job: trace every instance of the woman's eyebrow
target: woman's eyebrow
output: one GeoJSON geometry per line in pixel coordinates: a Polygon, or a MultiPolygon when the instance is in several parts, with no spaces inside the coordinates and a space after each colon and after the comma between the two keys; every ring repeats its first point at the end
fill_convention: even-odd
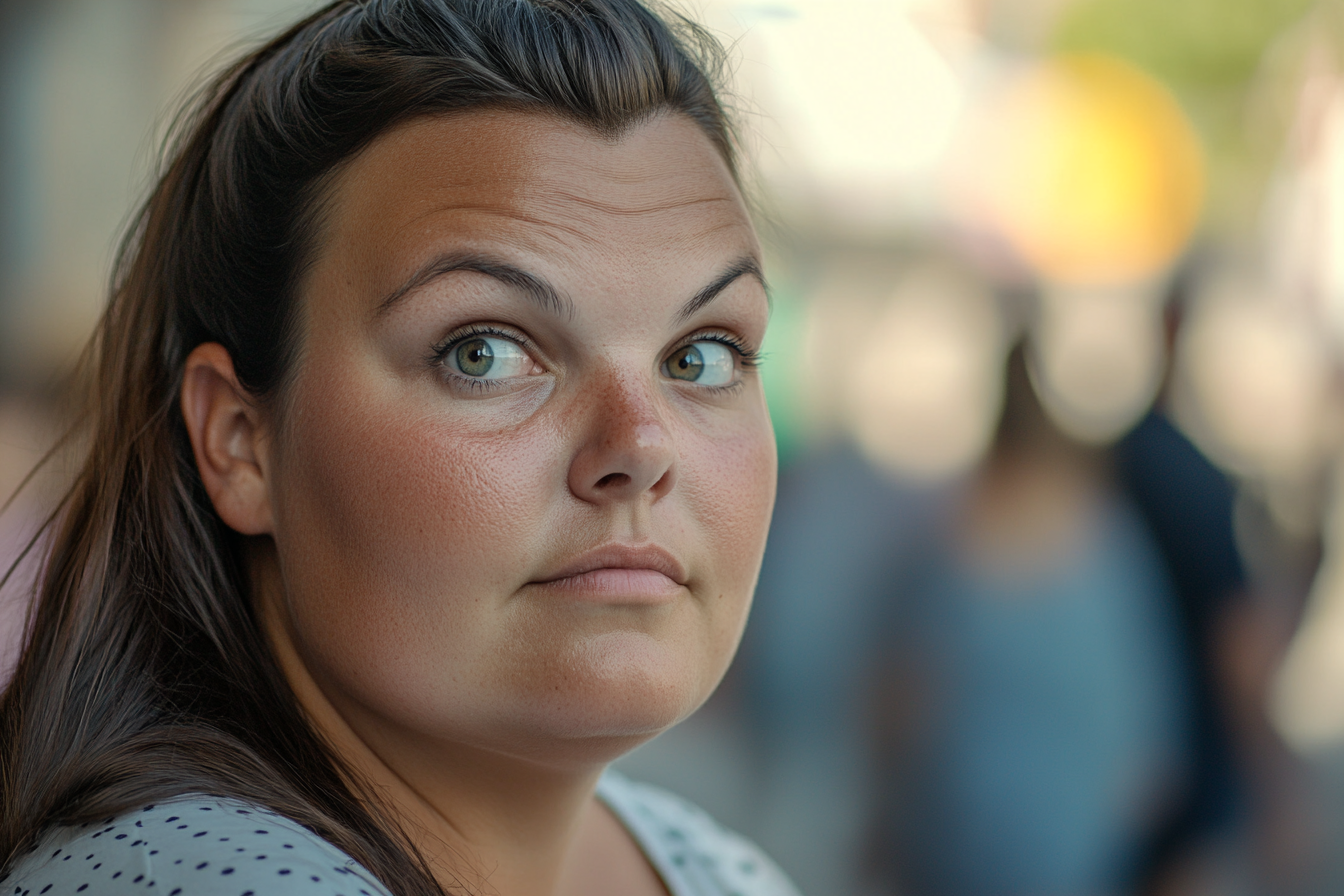
{"type": "Polygon", "coordinates": [[[755,278],[768,293],[768,286],[758,260],[752,256],[744,256],[735,262],[713,281],[695,294],[679,311],[676,319],[682,323],[714,300],[732,283],[744,275],[749,275],[755,278]]]}
{"type": "Polygon", "coordinates": [[[477,253],[454,253],[440,256],[423,266],[404,283],[380,301],[373,316],[378,317],[384,314],[410,293],[443,275],[458,271],[471,271],[489,276],[521,291],[544,309],[558,316],[568,318],[573,317],[573,306],[571,301],[540,276],[530,273],[510,263],[477,253]]]}

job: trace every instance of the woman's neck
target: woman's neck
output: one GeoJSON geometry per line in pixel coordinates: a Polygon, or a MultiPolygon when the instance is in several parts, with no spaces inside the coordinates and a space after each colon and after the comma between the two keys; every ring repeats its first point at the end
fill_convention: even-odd
{"type": "Polygon", "coordinates": [[[445,889],[458,888],[501,896],[560,896],[568,859],[586,827],[593,825],[594,790],[603,765],[560,769],[440,741],[433,742],[404,732],[356,706],[334,706],[287,640],[275,652],[307,716],[341,758],[386,804],[445,889]]]}
{"type": "Polygon", "coordinates": [[[277,595],[278,575],[256,568],[260,614],[279,664],[311,723],[366,787],[381,798],[445,889],[512,896],[598,896],[605,894],[663,894],[666,890],[623,826],[593,795],[612,744],[558,765],[427,737],[405,730],[361,705],[337,705],[301,658],[284,618],[277,595]]]}

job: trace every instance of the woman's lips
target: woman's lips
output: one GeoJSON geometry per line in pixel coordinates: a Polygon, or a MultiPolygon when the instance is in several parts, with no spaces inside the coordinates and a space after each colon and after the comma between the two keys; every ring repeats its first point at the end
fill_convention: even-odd
{"type": "Polygon", "coordinates": [[[649,569],[602,568],[575,575],[533,584],[547,591],[558,592],[578,598],[591,598],[603,602],[612,601],[621,602],[658,603],[673,598],[682,591],[683,587],[659,571],[649,569]]]}
{"type": "Polygon", "coordinates": [[[545,573],[532,582],[530,586],[575,598],[607,603],[659,603],[672,599],[681,593],[687,581],[687,573],[673,555],[658,546],[650,545],[637,546],[612,544],[589,551],[545,573]]]}

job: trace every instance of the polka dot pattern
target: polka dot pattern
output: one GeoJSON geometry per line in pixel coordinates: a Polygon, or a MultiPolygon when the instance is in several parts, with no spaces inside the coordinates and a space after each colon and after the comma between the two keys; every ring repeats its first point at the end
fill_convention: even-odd
{"type": "Polygon", "coordinates": [[[390,896],[384,887],[356,861],[293,821],[240,801],[193,796],[148,806],[97,824],[56,829],[0,883],[0,896],[132,896],[275,896],[390,896]]]}
{"type": "MultiPolygon", "coordinates": [[[[191,796],[144,807],[98,824],[55,829],[0,884],[0,896],[142,896],[391,896],[358,862],[291,820],[238,800],[191,796]]],[[[665,791],[635,783],[610,770],[599,782],[598,795],[625,824],[675,896],[800,896],[781,871],[752,843],[721,827],[702,811],[665,791]]]]}
{"type": "Polygon", "coordinates": [[[725,829],[701,809],[672,794],[655,787],[634,782],[610,770],[599,781],[598,796],[629,829],[674,896],[800,896],[791,881],[757,846],[734,832],[725,829]]]}

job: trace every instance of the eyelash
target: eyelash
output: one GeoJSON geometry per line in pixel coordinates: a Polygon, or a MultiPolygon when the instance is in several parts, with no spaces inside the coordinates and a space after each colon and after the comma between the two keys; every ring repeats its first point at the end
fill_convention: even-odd
{"type": "Polygon", "coordinates": [[[729,346],[737,353],[741,365],[744,370],[753,370],[758,368],[763,358],[762,353],[752,348],[743,340],[737,336],[719,331],[712,331],[693,335],[681,342],[678,348],[697,342],[716,342],[729,346]]]}
{"type": "MultiPolygon", "coordinates": [[[[710,331],[692,335],[678,344],[674,351],[696,342],[716,342],[727,346],[734,350],[738,357],[738,361],[742,370],[749,371],[757,369],[763,359],[763,354],[751,347],[738,336],[720,331],[710,331]]],[[[723,385],[695,387],[711,394],[723,395],[740,391],[745,386],[745,380],[741,376],[733,382],[723,385]]]]}
{"type": "MultiPolygon", "coordinates": [[[[500,387],[501,382],[463,376],[454,372],[444,364],[450,352],[459,343],[474,336],[486,335],[506,338],[516,342],[526,350],[533,351],[530,342],[518,332],[486,324],[473,324],[454,331],[431,348],[427,362],[445,371],[463,387],[478,391],[484,391],[500,387]]],[[[756,370],[764,359],[763,354],[750,346],[739,337],[720,331],[711,331],[691,335],[679,344],[678,348],[697,342],[711,341],[727,345],[735,351],[743,370],[756,370]]],[[[703,387],[716,391],[734,390],[740,386],[742,380],[727,385],[703,387]]]]}
{"type": "Polygon", "coordinates": [[[531,343],[518,332],[487,324],[472,324],[451,332],[445,339],[431,347],[429,359],[430,363],[442,363],[455,345],[470,337],[485,335],[506,338],[517,343],[524,348],[531,350],[531,343]]]}
{"type": "Polygon", "coordinates": [[[484,335],[505,338],[517,343],[530,353],[534,351],[531,342],[516,331],[487,324],[472,324],[454,331],[431,348],[427,362],[436,367],[446,376],[452,379],[456,386],[478,392],[483,392],[502,387],[503,381],[464,376],[453,371],[445,362],[451,351],[461,342],[474,336],[484,335]]]}

